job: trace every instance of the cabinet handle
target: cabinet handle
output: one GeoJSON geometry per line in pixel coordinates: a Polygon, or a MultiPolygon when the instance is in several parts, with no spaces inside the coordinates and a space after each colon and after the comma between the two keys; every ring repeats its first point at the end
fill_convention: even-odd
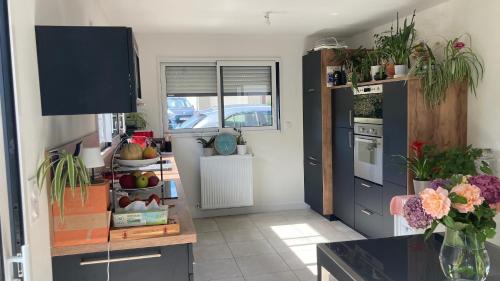
{"type": "Polygon", "coordinates": [[[309,162],[310,165],[313,166],[317,166],[318,164],[313,162],[309,162]]]}
{"type": "Polygon", "coordinates": [[[103,259],[87,260],[83,260],[80,262],[80,266],[92,265],[97,264],[120,262],[127,261],[140,260],[144,259],[161,258],[161,253],[156,253],[158,254],[152,254],[136,256],[117,258],[110,259],[108,260],[107,258],[103,259]]]}
{"type": "Polygon", "coordinates": [[[317,161],[317,159],[315,157],[309,156],[306,158],[312,161],[317,161]]]}
{"type": "Polygon", "coordinates": [[[348,115],[349,119],[349,126],[352,127],[352,120],[353,122],[352,117],[352,110],[349,110],[349,117],[348,115]]]}
{"type": "Polygon", "coordinates": [[[350,130],[348,133],[348,140],[349,148],[353,148],[352,141],[352,133],[350,130]]]}
{"type": "Polygon", "coordinates": [[[362,186],[366,188],[371,188],[373,187],[369,185],[364,183],[361,183],[361,187],[362,186]]]}
{"type": "Polygon", "coordinates": [[[315,92],[315,89],[313,88],[311,88],[307,90],[310,94],[311,93],[315,92]]]}
{"type": "Polygon", "coordinates": [[[366,209],[363,209],[360,211],[369,216],[373,215],[373,212],[370,211],[366,209]]]}

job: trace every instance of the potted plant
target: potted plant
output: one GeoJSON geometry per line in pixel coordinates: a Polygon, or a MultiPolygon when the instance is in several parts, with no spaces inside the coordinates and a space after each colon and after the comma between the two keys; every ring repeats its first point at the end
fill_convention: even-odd
{"type": "Polygon", "coordinates": [[[400,25],[399,13],[397,14],[396,23],[396,29],[392,25],[390,31],[383,32],[382,34],[374,34],[376,48],[383,50],[389,54],[391,60],[394,64],[394,78],[397,78],[406,76],[408,71],[409,60],[414,48],[414,41],[416,36],[415,21],[415,10],[409,23],[407,19],[404,20],[403,25],[400,25]]]}
{"type": "Polygon", "coordinates": [[[53,231],[53,246],[55,247],[107,242],[109,226],[109,217],[108,213],[109,199],[109,182],[105,181],[100,183],[91,184],[86,166],[80,156],[68,153],[64,150],[59,152],[51,152],[48,156],[39,166],[37,170],[37,186],[42,189],[50,177],[49,185],[49,193],[52,215],[54,220],[53,231]],[[82,221],[83,216],[86,220],[82,221]]]}
{"type": "Polygon", "coordinates": [[[413,176],[414,193],[418,194],[426,188],[428,187],[431,179],[432,169],[432,162],[429,156],[428,150],[423,146],[427,146],[423,142],[419,141],[413,141],[410,147],[411,153],[413,155],[407,156],[399,155],[405,162],[406,166],[413,176]]]}
{"type": "Polygon", "coordinates": [[[237,154],[239,155],[243,155],[247,154],[247,143],[242,134],[241,128],[239,131],[238,129],[238,135],[236,139],[237,141],[237,154]]]}
{"type": "Polygon", "coordinates": [[[214,155],[214,143],[216,136],[212,136],[207,140],[204,138],[197,138],[197,142],[201,144],[203,149],[203,155],[206,156],[210,156],[214,155]]]}
{"type": "Polygon", "coordinates": [[[460,174],[454,174],[445,181],[441,181],[432,188],[427,188],[418,195],[407,200],[403,207],[402,213],[410,226],[414,228],[426,229],[425,238],[429,238],[439,224],[444,224],[446,230],[439,257],[442,270],[448,280],[486,280],[490,267],[490,262],[485,244],[486,240],[494,237],[496,233],[495,217],[500,208],[500,181],[497,177],[489,175],[467,176],[460,174]]]}
{"type": "Polygon", "coordinates": [[[470,43],[470,36],[468,35],[463,35],[452,40],[448,40],[442,50],[442,59],[438,59],[428,45],[422,43],[417,54],[415,56],[415,63],[408,73],[420,78],[423,91],[423,96],[429,106],[438,106],[446,97],[447,89],[455,84],[466,83],[473,94],[476,95],[477,86],[484,76],[484,67],[482,59],[477,55],[473,51],[462,39],[466,36],[470,43]]]}
{"type": "Polygon", "coordinates": [[[125,121],[127,128],[130,128],[136,130],[142,130],[147,128],[148,124],[145,118],[145,114],[141,112],[132,112],[130,113],[126,113],[125,117],[125,121]]]}

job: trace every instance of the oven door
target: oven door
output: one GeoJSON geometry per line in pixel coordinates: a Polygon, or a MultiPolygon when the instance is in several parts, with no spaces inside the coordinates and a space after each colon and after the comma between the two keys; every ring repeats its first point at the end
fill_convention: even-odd
{"type": "Polygon", "coordinates": [[[378,137],[374,137],[358,135],[355,135],[354,148],[354,172],[355,176],[381,185],[383,184],[383,177],[382,173],[383,169],[383,164],[382,160],[383,154],[383,139],[378,137]]]}

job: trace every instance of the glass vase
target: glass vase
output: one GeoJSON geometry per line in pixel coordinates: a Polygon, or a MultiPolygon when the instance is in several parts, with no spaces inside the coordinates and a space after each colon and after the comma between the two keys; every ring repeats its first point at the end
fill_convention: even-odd
{"type": "Polygon", "coordinates": [[[477,234],[471,234],[447,228],[439,256],[441,267],[445,275],[449,280],[462,281],[470,280],[479,281],[485,280],[490,270],[490,260],[485,246],[485,242],[478,239],[477,234]]]}

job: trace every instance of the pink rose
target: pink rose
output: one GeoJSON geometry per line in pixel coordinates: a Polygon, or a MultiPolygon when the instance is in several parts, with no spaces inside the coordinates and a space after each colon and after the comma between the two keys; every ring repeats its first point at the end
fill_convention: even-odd
{"type": "Polygon", "coordinates": [[[422,200],[422,206],[425,212],[431,216],[436,219],[440,219],[449,213],[451,204],[450,198],[449,200],[448,195],[448,191],[440,187],[439,186],[436,190],[429,188],[424,189],[419,195],[422,200]]]}
{"type": "Polygon", "coordinates": [[[454,202],[453,207],[455,208],[461,213],[466,213],[474,211],[474,206],[481,205],[485,199],[481,195],[481,190],[476,186],[470,184],[466,184],[462,183],[452,188],[451,192],[453,192],[467,199],[467,204],[455,203],[454,202]]]}

